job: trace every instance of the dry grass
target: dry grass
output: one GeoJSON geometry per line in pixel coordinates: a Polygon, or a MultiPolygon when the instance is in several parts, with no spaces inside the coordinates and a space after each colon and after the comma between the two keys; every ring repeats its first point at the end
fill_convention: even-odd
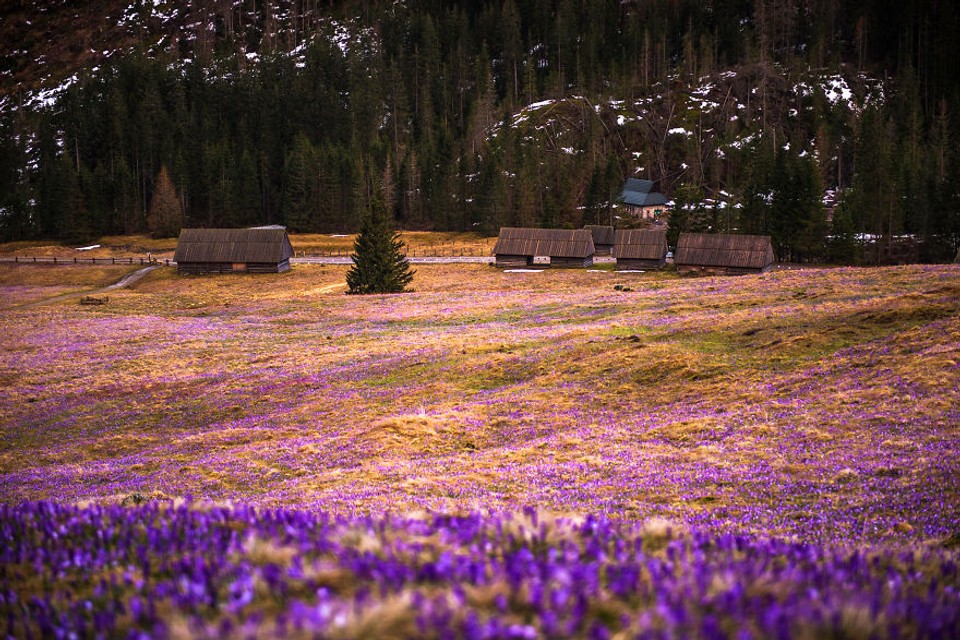
{"type": "MultiPolygon", "coordinates": [[[[477,252],[477,255],[489,255],[496,241],[496,237],[489,237],[474,233],[460,232],[408,232],[401,232],[401,239],[411,251],[415,251],[419,256],[425,250],[431,250],[448,255],[452,252],[461,250],[477,252]]],[[[297,255],[317,255],[333,252],[348,253],[352,251],[355,238],[354,234],[292,234],[290,238],[297,255]]]]}
{"type": "MultiPolygon", "coordinates": [[[[172,258],[177,242],[176,238],[155,239],[148,236],[134,235],[130,236],[105,236],[87,243],[82,247],[51,244],[47,241],[29,241],[0,244],[0,257],[20,257],[95,258],[125,257],[144,258],[149,254],[158,259],[172,258]],[[96,249],[85,249],[97,245],[96,249]]],[[[497,238],[467,232],[402,232],[401,238],[410,250],[421,256],[428,249],[447,256],[462,251],[477,255],[489,255],[497,238]]],[[[333,253],[349,254],[352,250],[355,234],[291,234],[290,239],[296,255],[323,255],[333,253]]]]}
{"type": "Polygon", "coordinates": [[[58,266],[42,264],[32,265],[0,263],[0,287],[44,287],[61,288],[66,287],[89,288],[99,288],[113,283],[139,268],[126,265],[96,265],[58,266]]]}
{"type": "Polygon", "coordinates": [[[20,264],[0,263],[0,289],[3,293],[0,309],[38,301],[72,293],[98,289],[116,282],[139,267],[112,265],[96,265],[59,266],[43,264],[20,264]]]}

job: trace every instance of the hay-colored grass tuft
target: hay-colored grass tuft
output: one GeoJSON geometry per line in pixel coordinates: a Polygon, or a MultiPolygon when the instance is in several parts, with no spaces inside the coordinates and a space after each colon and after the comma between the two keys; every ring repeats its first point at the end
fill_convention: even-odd
{"type": "Polygon", "coordinates": [[[715,440],[724,429],[723,425],[717,417],[708,416],[682,420],[665,424],[648,432],[648,436],[665,440],[670,443],[678,446],[695,444],[705,440],[715,440]]]}
{"type": "Polygon", "coordinates": [[[685,525],[669,519],[660,517],[655,517],[645,520],[639,531],[642,541],[642,548],[645,553],[656,553],[663,550],[673,541],[687,537],[690,533],[685,525]]]}
{"type": "Polygon", "coordinates": [[[859,478],[860,474],[859,472],[851,468],[847,467],[847,468],[842,469],[832,476],[832,483],[844,485],[852,483],[859,478]]]}
{"type": "Polygon", "coordinates": [[[462,418],[455,413],[432,414],[416,413],[388,417],[375,422],[365,431],[359,435],[358,441],[384,457],[400,457],[412,454],[423,454],[442,455],[475,449],[476,445],[470,439],[464,427],[462,418]]]}

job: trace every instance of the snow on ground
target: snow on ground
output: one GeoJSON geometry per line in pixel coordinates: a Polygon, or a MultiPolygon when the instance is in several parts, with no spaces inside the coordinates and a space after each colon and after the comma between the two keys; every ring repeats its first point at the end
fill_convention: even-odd
{"type": "Polygon", "coordinates": [[[824,87],[826,97],[832,104],[836,104],[841,101],[851,105],[853,94],[844,78],[840,76],[834,76],[826,80],[824,87]]]}
{"type": "Polygon", "coordinates": [[[63,93],[79,80],[76,74],[75,74],[61,82],[58,86],[51,88],[39,91],[25,100],[24,106],[30,109],[39,109],[53,107],[63,93]]]}

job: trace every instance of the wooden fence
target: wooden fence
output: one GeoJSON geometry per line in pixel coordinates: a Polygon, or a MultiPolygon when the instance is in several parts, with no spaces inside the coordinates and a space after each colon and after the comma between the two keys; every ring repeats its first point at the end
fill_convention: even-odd
{"type": "MultiPolygon", "coordinates": [[[[0,257],[0,263],[69,265],[73,264],[112,265],[164,265],[169,266],[175,263],[170,259],[135,257],[72,257],[68,258],[52,256],[34,257],[12,256],[14,257],[0,257]]],[[[484,247],[418,247],[416,248],[407,248],[403,255],[410,257],[439,258],[446,257],[491,257],[491,249],[484,247]]],[[[314,251],[308,253],[303,251],[295,251],[295,258],[350,258],[353,254],[353,249],[314,251]]]]}
{"type": "MultiPolygon", "coordinates": [[[[492,249],[488,247],[423,247],[411,248],[407,247],[404,251],[405,257],[492,257],[492,249]]],[[[322,257],[349,257],[353,255],[353,249],[344,249],[342,250],[327,250],[315,251],[308,253],[304,251],[295,251],[295,257],[309,257],[313,258],[322,257]]]]}
{"type": "Polygon", "coordinates": [[[133,265],[170,264],[171,260],[161,260],[154,258],[115,257],[101,258],[92,257],[88,258],[72,257],[74,258],[52,257],[27,257],[16,256],[12,257],[0,257],[0,262],[23,264],[39,264],[44,263],[58,265],[83,264],[120,265],[133,265]]]}

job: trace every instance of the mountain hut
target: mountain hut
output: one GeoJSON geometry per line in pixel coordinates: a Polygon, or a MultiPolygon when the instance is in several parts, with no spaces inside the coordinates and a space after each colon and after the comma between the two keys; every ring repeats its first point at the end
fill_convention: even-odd
{"type": "Polygon", "coordinates": [[[613,250],[613,256],[616,260],[617,268],[621,270],[654,269],[660,269],[665,265],[668,248],[665,230],[643,229],[621,229],[616,231],[616,239],[613,250]]]}
{"type": "Polygon", "coordinates": [[[587,267],[592,265],[595,249],[591,232],[585,229],[574,230],[527,228],[515,228],[503,227],[500,231],[494,250],[497,267],[526,267],[534,264],[534,259],[548,257],[550,267],[587,267]]]}
{"type": "Polygon", "coordinates": [[[777,261],[769,236],[723,234],[680,233],[674,259],[678,273],[684,274],[695,273],[738,275],[752,273],[762,273],[771,270],[777,261]]]}
{"type": "Polygon", "coordinates": [[[285,228],[277,226],[242,229],[182,229],[178,241],[174,256],[180,274],[230,273],[280,273],[290,269],[290,260],[294,252],[285,228]]]}
{"type": "Polygon", "coordinates": [[[615,242],[615,231],[613,227],[608,225],[587,225],[583,228],[590,231],[592,236],[595,248],[595,255],[600,256],[610,256],[615,242]]]}

